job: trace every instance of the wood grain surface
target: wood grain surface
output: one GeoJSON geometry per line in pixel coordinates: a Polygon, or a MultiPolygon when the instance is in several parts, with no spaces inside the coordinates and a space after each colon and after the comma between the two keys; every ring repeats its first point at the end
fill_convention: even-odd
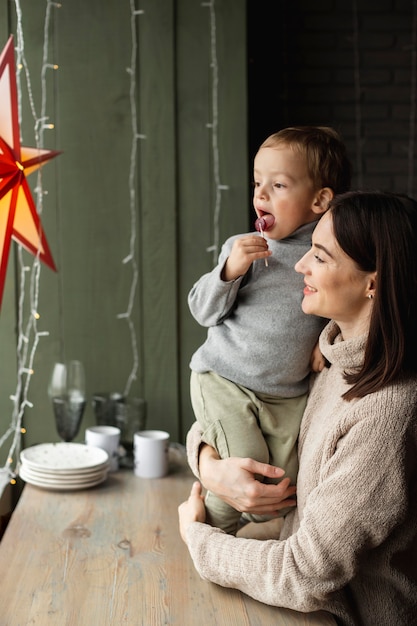
{"type": "Polygon", "coordinates": [[[27,485],[0,544],[1,626],[113,626],[128,625],[159,626],[163,624],[214,626],[331,625],[335,623],[329,615],[320,613],[306,614],[264,605],[235,590],[225,589],[200,579],[179,534],[177,505],[187,497],[193,478],[182,462],[171,463],[169,476],[161,479],[140,479],[127,470],[111,474],[106,482],[95,488],[73,492],[54,492],[27,485]]]}

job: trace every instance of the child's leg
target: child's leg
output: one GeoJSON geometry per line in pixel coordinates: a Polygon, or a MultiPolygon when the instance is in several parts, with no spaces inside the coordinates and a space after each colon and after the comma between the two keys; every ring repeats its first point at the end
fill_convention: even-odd
{"type": "MultiPolygon", "coordinates": [[[[211,372],[200,374],[192,372],[191,379],[191,399],[196,418],[203,430],[203,441],[215,448],[221,458],[227,458],[231,456],[250,457],[263,462],[268,462],[269,456],[269,451],[259,426],[258,417],[258,409],[256,397],[253,393],[211,372]]],[[[241,514],[210,492],[206,497],[207,521],[213,525],[233,534],[237,531],[241,514]]]]}
{"type": "Polygon", "coordinates": [[[292,485],[296,483],[298,468],[298,456],[297,445],[301,421],[303,416],[307,400],[307,393],[300,396],[292,398],[273,397],[264,395],[259,398],[262,400],[262,407],[259,412],[260,426],[264,437],[269,449],[271,464],[280,467],[286,471],[286,476],[290,476],[292,485]]]}
{"type": "MultiPolygon", "coordinates": [[[[307,394],[293,398],[286,398],[270,396],[259,394],[259,399],[263,401],[259,413],[260,426],[269,450],[269,463],[285,470],[286,476],[291,478],[291,484],[296,484],[298,469],[298,454],[297,445],[300,426],[307,400],[307,394]]],[[[284,516],[294,508],[292,507],[280,511],[280,516],[284,516]]],[[[254,521],[264,521],[267,517],[253,516],[254,521]]]]}

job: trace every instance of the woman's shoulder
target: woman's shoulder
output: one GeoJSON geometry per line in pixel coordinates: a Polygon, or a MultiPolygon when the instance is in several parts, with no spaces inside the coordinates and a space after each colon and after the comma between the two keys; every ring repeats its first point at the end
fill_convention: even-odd
{"type": "Polygon", "coordinates": [[[376,405],[378,410],[389,411],[395,411],[399,409],[403,410],[407,409],[411,413],[417,413],[417,376],[413,376],[406,379],[388,384],[377,391],[366,395],[362,400],[371,406],[376,405]]]}
{"type": "Polygon", "coordinates": [[[372,438],[384,440],[393,439],[413,438],[417,444],[417,377],[408,380],[388,385],[380,390],[349,402],[351,409],[347,414],[350,427],[358,426],[372,438]]]}
{"type": "Polygon", "coordinates": [[[341,437],[345,436],[351,429],[360,430],[363,436],[367,436],[374,440],[392,437],[403,437],[406,431],[417,440],[417,377],[415,376],[403,381],[392,383],[373,393],[369,393],[363,397],[345,401],[343,394],[349,387],[342,379],[342,375],[332,376],[332,367],[316,375],[316,379],[311,390],[309,403],[305,416],[305,426],[313,419],[317,420],[317,411],[321,414],[329,412],[330,427],[341,437]],[[333,407],[327,412],[329,406],[333,407]]]}

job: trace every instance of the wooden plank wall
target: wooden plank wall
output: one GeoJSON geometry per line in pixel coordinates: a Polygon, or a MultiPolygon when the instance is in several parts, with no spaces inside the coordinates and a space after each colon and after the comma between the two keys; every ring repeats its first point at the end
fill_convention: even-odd
{"type": "MultiPolygon", "coordinates": [[[[79,358],[85,365],[89,398],[97,391],[124,391],[134,363],[134,347],[126,320],[117,316],[127,311],[132,284],[132,264],[122,262],[129,255],[132,232],[138,271],[132,318],[137,344],[138,372],[129,392],[148,400],[148,427],[169,429],[174,440],[181,441],[193,420],[188,389],[190,355],[205,336],[187,311],[186,296],[194,281],[212,267],[213,255],[205,250],[214,242],[216,184],[212,121],[216,111],[220,182],[229,189],[222,192],[218,239],[247,230],[248,188],[246,85],[246,30],[245,3],[217,0],[210,5],[192,0],[105,0],[61,0],[61,8],[52,8],[48,58],[60,68],[46,72],[48,118],[56,127],[44,133],[44,147],[63,151],[41,171],[45,191],[42,221],[59,272],[55,273],[42,265],[39,286],[39,330],[50,332],[38,344],[28,398],[34,407],[25,410],[25,445],[58,440],[47,394],[48,381],[54,361],[79,358]],[[137,46],[134,102],[137,114],[137,155],[133,187],[129,182],[132,148],[131,83],[132,51],[131,8],[142,12],[134,18],[137,46]],[[134,229],[129,206],[134,193],[134,229]],[[218,74],[217,93],[213,82],[213,68],[218,74]],[[213,34],[216,41],[213,67],[213,34]]],[[[15,390],[17,269],[11,258],[0,322],[1,359],[0,364],[0,433],[10,421],[11,403],[9,397],[15,390]]],[[[34,100],[39,111],[45,11],[49,3],[20,0],[26,57],[31,74],[34,100]]],[[[0,0],[0,45],[4,46],[10,33],[16,33],[15,3],[0,0]]],[[[35,145],[31,113],[24,93],[22,129],[23,145],[35,145]]],[[[95,420],[89,403],[78,440],[82,440],[84,428],[95,420]]]]}

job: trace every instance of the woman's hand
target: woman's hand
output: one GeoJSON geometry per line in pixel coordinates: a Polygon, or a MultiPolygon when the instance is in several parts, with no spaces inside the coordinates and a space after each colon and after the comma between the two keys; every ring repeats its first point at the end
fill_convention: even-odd
{"type": "Polygon", "coordinates": [[[247,458],[230,457],[222,460],[213,448],[207,445],[203,445],[200,450],[199,463],[200,476],[204,486],[238,511],[256,514],[278,514],[281,509],[296,505],[296,501],[293,497],[296,491],[296,486],[290,486],[290,478],[284,478],[277,484],[271,484],[263,483],[256,479],[256,475],[275,479],[283,477],[285,473],[282,469],[247,458]]]}
{"type": "Polygon", "coordinates": [[[205,522],[206,516],[206,512],[204,502],[204,497],[202,494],[202,488],[200,482],[194,482],[192,486],[189,498],[178,507],[180,531],[183,540],[186,544],[186,530],[190,524],[196,521],[205,522]]]}

